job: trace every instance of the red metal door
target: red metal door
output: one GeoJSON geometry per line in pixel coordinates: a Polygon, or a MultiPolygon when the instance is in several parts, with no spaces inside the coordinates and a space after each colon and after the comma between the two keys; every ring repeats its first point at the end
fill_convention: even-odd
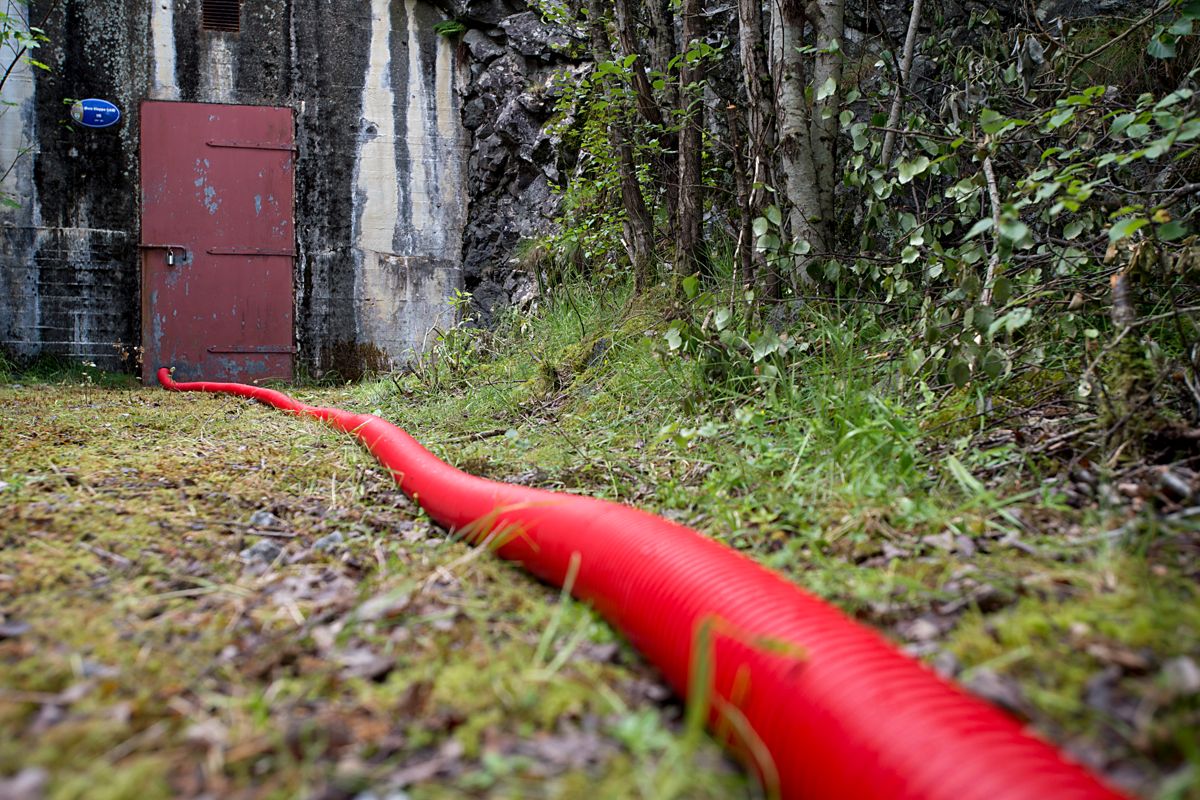
{"type": "Polygon", "coordinates": [[[141,104],[142,296],[143,383],[154,383],[158,366],[175,366],[177,379],[253,380],[263,378],[293,378],[293,267],[295,237],[293,219],[294,127],[292,109],[284,108],[146,101],[141,104]]]}

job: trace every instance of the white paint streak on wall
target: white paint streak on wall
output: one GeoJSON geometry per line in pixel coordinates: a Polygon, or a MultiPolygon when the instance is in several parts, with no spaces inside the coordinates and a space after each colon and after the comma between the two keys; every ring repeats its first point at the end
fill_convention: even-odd
{"type": "Polygon", "coordinates": [[[198,95],[201,102],[236,103],[236,50],[230,40],[230,35],[221,33],[204,33],[201,39],[199,73],[201,77],[198,95]]]}
{"type": "Polygon", "coordinates": [[[372,346],[394,364],[433,342],[430,330],[453,323],[453,310],[446,301],[461,284],[461,236],[465,218],[464,136],[455,96],[456,63],[453,44],[431,31],[438,12],[420,0],[404,0],[405,24],[404,39],[406,59],[392,63],[392,31],[389,0],[371,0],[372,26],[362,103],[363,131],[359,139],[355,177],[355,264],[356,332],[360,345],[372,346]]]}
{"type": "Polygon", "coordinates": [[[153,64],[153,76],[150,97],[157,100],[179,100],[180,94],[176,76],[176,51],[174,29],[174,0],[150,0],[152,6],[151,21],[153,64]]]}
{"type": "Polygon", "coordinates": [[[460,225],[464,215],[460,207],[462,203],[460,193],[466,181],[466,175],[462,167],[462,155],[466,147],[455,91],[455,70],[454,45],[448,37],[438,35],[437,42],[435,76],[435,111],[438,135],[444,155],[436,161],[437,188],[439,192],[438,203],[445,229],[449,235],[444,240],[444,247],[453,248],[453,260],[461,260],[461,236],[459,230],[448,230],[460,225]]]}
{"type": "MultiPolygon", "coordinates": [[[[431,173],[431,163],[437,155],[429,136],[428,121],[428,100],[424,73],[421,62],[421,37],[416,12],[417,0],[405,0],[408,34],[408,76],[406,98],[406,141],[409,164],[408,190],[410,205],[411,242],[415,252],[439,249],[444,239],[439,233],[437,213],[431,207],[433,199],[430,191],[434,189],[431,173]]],[[[431,35],[441,38],[431,31],[431,35]]]]}
{"type": "MultiPolygon", "coordinates": [[[[16,161],[18,166],[7,175],[0,186],[6,194],[16,196],[23,202],[22,192],[27,188],[23,186],[26,169],[32,159],[29,151],[34,140],[32,126],[26,123],[32,120],[32,102],[34,95],[34,82],[31,67],[21,59],[13,69],[4,85],[0,96],[5,104],[0,110],[0,174],[16,161]]],[[[0,56],[7,66],[16,57],[11,40],[0,48],[0,56]]],[[[20,10],[24,5],[14,4],[13,8],[20,10]]]]}
{"type": "Polygon", "coordinates": [[[404,349],[396,346],[398,305],[404,293],[405,276],[390,256],[393,251],[399,215],[399,178],[395,150],[395,99],[391,77],[391,29],[389,0],[372,0],[369,57],[362,98],[363,131],[356,168],[355,189],[357,209],[355,239],[358,251],[356,290],[359,308],[358,331],[360,341],[369,342],[389,353],[404,349]]]}
{"type": "Polygon", "coordinates": [[[392,86],[390,68],[390,48],[391,30],[388,0],[372,0],[372,28],[368,65],[362,99],[365,133],[359,156],[356,185],[363,198],[357,242],[360,246],[382,252],[392,252],[398,216],[398,172],[395,154],[395,97],[392,86]]]}
{"type": "MultiPolygon", "coordinates": [[[[0,187],[4,193],[20,203],[20,208],[0,210],[0,224],[33,233],[41,224],[36,188],[33,178],[36,140],[35,89],[33,70],[26,62],[18,61],[0,92],[4,105],[0,106],[0,171],[9,170],[0,187]]],[[[23,252],[14,253],[0,248],[0,290],[6,300],[0,308],[0,343],[19,354],[31,354],[37,351],[40,319],[38,284],[39,274],[37,261],[23,252]]],[[[0,49],[0,60],[7,64],[16,56],[10,43],[0,49]]],[[[26,13],[25,4],[11,3],[7,13],[19,15],[26,13]]]]}

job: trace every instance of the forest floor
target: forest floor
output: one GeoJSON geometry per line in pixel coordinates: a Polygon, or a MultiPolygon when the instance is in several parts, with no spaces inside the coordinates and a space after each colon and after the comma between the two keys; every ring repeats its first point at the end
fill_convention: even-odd
{"type": "MultiPolygon", "coordinates": [[[[226,397],[170,394],[88,372],[0,387],[0,797],[298,797],[758,797],[762,791],[706,739],[696,746],[682,729],[683,711],[654,672],[589,609],[434,528],[352,441],[317,424],[226,397]]],[[[751,554],[888,635],[905,650],[1012,713],[1120,786],[1146,798],[1200,798],[1200,518],[1193,499],[1195,457],[1109,468],[1063,452],[1091,425],[1087,412],[1055,391],[1016,387],[1041,400],[1019,404],[996,394],[997,423],[985,425],[947,400],[910,410],[890,397],[871,360],[810,363],[806,393],[781,402],[755,393],[721,404],[696,400],[689,364],[663,361],[653,325],[610,299],[599,298],[504,335],[481,334],[405,376],[336,388],[294,387],[300,400],[388,416],[456,466],[486,477],[609,497],[682,521],[751,554]]]]}

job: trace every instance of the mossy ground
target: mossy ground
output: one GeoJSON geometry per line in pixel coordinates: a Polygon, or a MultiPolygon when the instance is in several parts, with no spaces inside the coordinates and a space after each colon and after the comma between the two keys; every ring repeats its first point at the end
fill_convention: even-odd
{"type": "MultiPolygon", "coordinates": [[[[654,674],[585,608],[433,528],[356,446],[313,421],[296,420],[243,401],[146,389],[105,388],[71,382],[0,389],[0,528],[0,779],[30,769],[45,769],[47,798],[133,798],[213,795],[237,797],[352,797],[369,790],[380,796],[406,788],[410,797],[750,796],[746,779],[709,743],[688,751],[678,735],[680,712],[654,674]],[[271,562],[249,563],[239,554],[261,540],[281,548],[271,562]],[[313,544],[337,532],[343,542],[316,549],[313,544]]],[[[311,402],[354,404],[344,391],[305,392],[311,402]]]]}
{"type": "MultiPolygon", "coordinates": [[[[141,794],[347,797],[399,787],[418,797],[739,797],[760,792],[708,743],[692,750],[660,683],[639,658],[585,608],[432,528],[351,442],[325,429],[236,400],[92,386],[75,375],[50,386],[2,389],[1,560],[6,624],[26,623],[30,629],[0,642],[0,776],[37,764],[49,770],[53,797],[141,794]],[[272,565],[247,566],[238,554],[258,539],[248,521],[255,511],[269,511],[284,523],[271,541],[285,548],[272,565]],[[344,542],[322,552],[313,545],[335,531],[344,542]]],[[[712,381],[739,369],[672,354],[662,346],[663,308],[627,302],[624,292],[576,292],[572,300],[505,322],[496,333],[455,331],[409,373],[349,387],[295,390],[305,400],[387,415],[456,466],[493,478],[615,498],[684,522],[759,558],[893,638],[898,645],[1010,711],[1122,786],[1147,798],[1200,798],[1198,515],[1123,473],[1093,465],[1088,480],[1070,476],[1066,451],[1089,421],[1051,373],[995,391],[996,419],[983,420],[965,392],[924,399],[901,383],[848,326],[801,320],[792,333],[814,343],[783,380],[725,392],[712,381]]]]}

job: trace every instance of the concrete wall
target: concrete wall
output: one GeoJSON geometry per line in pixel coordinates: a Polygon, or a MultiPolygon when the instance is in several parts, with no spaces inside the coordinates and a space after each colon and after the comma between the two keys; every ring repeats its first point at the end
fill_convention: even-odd
{"type": "Polygon", "coordinates": [[[244,4],[239,34],[201,31],[201,0],[32,0],[30,13],[52,40],[38,56],[52,68],[47,73],[20,67],[4,88],[4,99],[15,102],[0,119],[0,157],[6,165],[21,148],[29,147],[3,186],[20,200],[20,208],[0,211],[0,346],[17,355],[62,354],[117,368],[139,346],[138,167],[138,102],[149,99],[292,106],[297,112],[296,222],[298,255],[295,278],[299,364],[317,373],[333,370],[348,376],[393,365],[427,341],[429,329],[453,320],[447,300],[462,283],[462,233],[467,214],[466,177],[468,139],[461,121],[459,47],[432,30],[444,14],[425,0],[262,0],[244,4]],[[95,131],[72,125],[64,98],[101,97],[118,104],[126,115],[119,127],[95,131]]]}

